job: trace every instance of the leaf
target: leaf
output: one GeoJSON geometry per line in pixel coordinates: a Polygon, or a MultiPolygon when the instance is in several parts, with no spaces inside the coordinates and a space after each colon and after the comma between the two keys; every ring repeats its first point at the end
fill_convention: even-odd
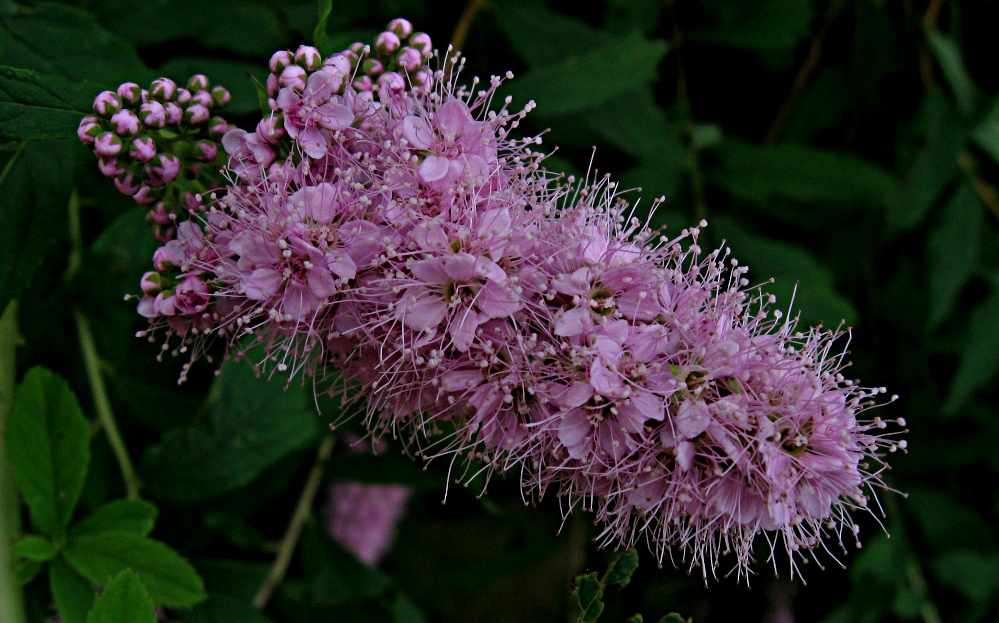
{"type": "Polygon", "coordinates": [[[21,143],[0,173],[0,194],[3,198],[3,208],[0,212],[0,311],[5,309],[10,300],[17,298],[28,285],[54,240],[61,235],[65,227],[65,215],[73,180],[72,155],[66,142],[21,143]]]}
{"type": "MultiPolygon", "coordinates": [[[[54,75],[73,81],[88,81],[112,88],[125,81],[147,83],[156,77],[140,59],[134,47],[105,30],[91,13],[59,3],[41,1],[30,8],[20,8],[8,15],[0,12],[0,47],[5,64],[34,70],[47,76],[54,75]]],[[[144,22],[132,21],[133,28],[144,22]]],[[[157,30],[152,28],[137,28],[141,30],[157,30]]]]}
{"type": "Polygon", "coordinates": [[[23,537],[14,544],[13,549],[14,554],[32,561],[41,562],[45,562],[53,559],[56,554],[56,550],[55,546],[51,540],[37,535],[29,535],[23,537]]]}
{"type": "Polygon", "coordinates": [[[612,562],[608,568],[603,580],[605,585],[609,585],[616,584],[625,587],[630,583],[632,575],[639,565],[639,560],[637,552],[634,548],[629,550],[617,556],[612,562]]]}
{"type": "Polygon", "coordinates": [[[975,86],[967,71],[961,51],[951,36],[942,33],[935,28],[930,27],[925,31],[931,50],[939,65],[949,85],[961,116],[968,117],[974,112],[975,86]]]}
{"type": "Polygon", "coordinates": [[[37,576],[45,567],[45,563],[29,560],[21,560],[16,563],[14,571],[14,577],[18,586],[25,586],[34,580],[37,576]]]}
{"type": "Polygon", "coordinates": [[[813,4],[811,0],[767,0],[763,2],[747,3],[732,3],[739,9],[726,16],[722,25],[713,28],[694,30],[685,34],[685,38],[695,41],[720,44],[756,52],[768,52],[790,50],[810,34],[813,17],[813,4]]]}
{"type": "Polygon", "coordinates": [[[392,604],[395,623],[427,623],[427,618],[417,605],[410,599],[404,595],[400,594],[396,598],[392,604]]]}
{"type": "Polygon", "coordinates": [[[49,580],[54,602],[60,618],[65,623],[84,623],[95,599],[95,592],[91,583],[74,569],[70,565],[63,556],[59,556],[49,564],[49,580]]]}
{"type": "Polygon", "coordinates": [[[520,58],[531,67],[555,65],[571,57],[585,56],[609,40],[608,34],[595,28],[578,18],[555,12],[536,4],[506,3],[501,6],[492,7],[492,15],[510,45],[520,58]]]}
{"type": "Polygon", "coordinates": [[[317,602],[338,604],[364,600],[384,594],[391,584],[391,580],[376,569],[361,562],[340,544],[332,539],[327,532],[315,525],[310,525],[303,536],[300,548],[303,569],[308,580],[312,599],[317,602]]]}
{"type": "Polygon", "coordinates": [[[104,591],[96,600],[87,618],[87,623],[156,623],[157,618],[154,613],[154,605],[147,590],[143,585],[138,575],[132,570],[126,568],[119,573],[104,587],[104,591]]]}
{"type": "Polygon", "coordinates": [[[148,590],[154,604],[171,607],[188,607],[206,599],[203,583],[194,568],[183,558],[165,544],[128,532],[103,532],[96,534],[87,534],[71,538],[65,548],[64,555],[73,567],[92,582],[98,585],[105,585],[125,568],[130,568],[136,572],[148,590]]]}
{"type": "Polygon", "coordinates": [[[127,532],[141,536],[147,536],[153,529],[158,511],[155,505],[143,500],[126,500],[113,501],[99,507],[89,515],[72,526],[69,533],[72,537],[105,532],[127,532]]]}
{"type": "MultiPolygon", "coordinates": [[[[298,385],[285,386],[256,376],[251,366],[244,361],[229,361],[213,384],[209,399],[207,417],[198,419],[190,425],[169,432],[157,443],[148,448],[142,458],[141,469],[146,485],[158,495],[177,502],[192,502],[205,499],[240,488],[248,484],[268,466],[290,453],[305,447],[314,441],[318,432],[318,423],[314,405],[307,389],[298,385]]],[[[249,360],[257,360],[253,354],[247,354],[249,360]]]]}
{"type": "Polygon", "coordinates": [[[950,313],[958,297],[974,273],[977,266],[981,243],[980,231],[984,223],[985,208],[971,180],[963,179],[957,191],[943,209],[938,222],[929,233],[927,242],[929,303],[928,329],[936,328],[950,313]]]}
{"type": "Polygon", "coordinates": [[[973,603],[988,603],[999,593],[999,559],[996,555],[974,550],[958,550],[947,552],[937,557],[931,565],[934,573],[942,584],[963,594],[973,603]]]}
{"type": "Polygon", "coordinates": [[[685,619],[679,614],[674,612],[666,615],[662,617],[659,621],[659,623],[690,623],[690,619],[685,619]]]}
{"type": "Polygon", "coordinates": [[[319,0],[318,5],[318,21],[313,32],[313,43],[323,56],[330,55],[338,51],[329,49],[328,21],[332,12],[332,0],[319,0]]]}
{"type": "Polygon", "coordinates": [[[630,617],[626,621],[626,623],[643,623],[644,619],[642,615],[638,613],[630,617]]]}
{"type": "Polygon", "coordinates": [[[582,55],[569,57],[555,64],[532,68],[522,77],[507,84],[504,90],[522,103],[534,98],[538,105],[536,115],[560,114],[578,111],[602,104],[653,81],[658,77],[658,65],[667,52],[667,44],[661,40],[648,41],[633,32],[609,41],[582,55]],[[621,71],[621,67],[627,67],[629,71],[621,71]]]}
{"type": "Polygon", "coordinates": [[[28,372],[14,395],[7,425],[5,440],[10,465],[31,515],[32,523],[37,531],[50,536],[62,534],[71,518],[83,486],[89,461],[89,425],[80,408],[75,396],[64,379],[43,368],[35,367],[28,372]]]}
{"type": "Polygon", "coordinates": [[[82,116],[92,112],[92,101],[100,88],[75,84],[55,76],[44,76],[30,70],[0,66],[0,139],[25,140],[41,140],[73,138],[82,116]]]}
{"type": "Polygon", "coordinates": [[[627,93],[583,114],[591,129],[607,144],[611,145],[632,156],[653,162],[661,169],[684,171],[688,168],[687,153],[678,130],[679,125],[670,121],[658,105],[650,88],[644,87],[627,93]]]}
{"type": "Polygon", "coordinates": [[[996,545],[996,537],[991,526],[976,508],[964,502],[951,491],[910,484],[907,492],[909,496],[906,505],[925,539],[935,551],[944,551],[959,548],[968,548],[979,547],[983,549],[990,549],[996,545]]]}
{"type": "Polygon", "coordinates": [[[598,620],[604,609],[604,605],[602,601],[604,588],[598,579],[596,571],[589,574],[577,576],[575,580],[575,588],[572,594],[582,611],[578,620],[582,623],[590,623],[598,620]]]}
{"type": "Polygon", "coordinates": [[[257,590],[267,577],[270,569],[267,565],[228,560],[203,560],[197,562],[208,590],[208,599],[184,614],[184,623],[228,623],[235,621],[242,623],[270,623],[270,619],[252,605],[253,599],[257,590]]]}
{"type": "Polygon", "coordinates": [[[975,142],[990,155],[994,162],[999,162],[999,98],[996,98],[993,103],[988,115],[974,130],[972,136],[975,142]]]}
{"type": "Polygon", "coordinates": [[[988,384],[999,370],[999,359],[996,355],[999,350],[999,288],[994,288],[988,298],[980,303],[972,310],[970,326],[960,358],[958,368],[951,382],[947,399],[944,405],[944,414],[954,415],[976,391],[988,384]]]}

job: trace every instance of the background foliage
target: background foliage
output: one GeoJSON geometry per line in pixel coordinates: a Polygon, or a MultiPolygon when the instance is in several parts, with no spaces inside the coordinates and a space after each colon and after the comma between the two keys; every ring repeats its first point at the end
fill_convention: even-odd
{"type": "MultiPolygon", "coordinates": [[[[707,244],[727,241],[754,278],[797,310],[803,322],[852,325],[853,375],[901,396],[882,413],[909,421],[909,455],[895,457],[888,482],[910,496],[881,495],[888,516],[863,519],[864,550],[806,567],[802,584],[760,569],[752,592],[725,579],[710,586],[641,555],[641,566],[626,589],[609,589],[603,620],[622,620],[639,610],[655,617],[675,609],[699,622],[777,620],[780,608],[792,608],[798,622],[997,621],[999,594],[999,404],[995,381],[999,365],[999,75],[994,71],[999,2],[975,0],[607,0],[592,7],[559,0],[460,2],[383,0],[334,4],[327,31],[329,50],[374,37],[390,18],[404,15],[442,47],[456,32],[468,61],[467,76],[516,72],[506,88],[518,104],[539,103],[524,125],[558,147],[548,166],[571,172],[610,171],[646,205],[662,194],[668,200],[652,219],[675,230],[707,217],[707,244]]],[[[494,482],[487,499],[454,489],[440,505],[447,465],[419,466],[392,453],[377,459],[333,454],[325,478],[407,483],[418,490],[394,550],[378,570],[365,567],[327,537],[317,514],[309,522],[287,578],[263,614],[249,604],[267,571],[334,407],[314,404],[308,389],[255,378],[246,366],[200,363],[185,386],[175,385],[181,361],[155,361],[160,347],[132,337],[143,324],[123,295],[135,291],[156,245],[139,209],[98,174],[95,161],[75,140],[75,126],[97,92],[123,82],[204,73],[234,93],[226,118],[250,128],[258,103],[248,74],[263,79],[271,52],[311,41],[317,18],[312,1],[95,0],[20,3],[0,1],[0,83],[0,307],[18,298],[17,380],[39,364],[63,375],[92,421],[99,392],[78,337],[80,316],[89,320],[109,398],[150,501],[160,508],[152,537],[189,558],[205,582],[208,600],[174,616],[190,623],[344,621],[560,621],[579,616],[569,594],[572,576],[606,566],[606,555],[593,549],[585,514],[563,523],[552,503],[523,509],[516,486],[494,482]]],[[[107,437],[97,432],[74,517],[83,517],[126,494],[107,437]]],[[[150,600],[134,573],[117,574],[100,608],[112,614],[122,599],[150,600]]],[[[42,621],[51,611],[49,585],[41,575],[27,586],[29,620],[42,621]]],[[[65,530],[74,504],[63,505],[38,529],[65,530]]],[[[152,517],[129,539],[149,544],[152,517]]],[[[100,533],[76,541],[100,548],[100,533]]]]}

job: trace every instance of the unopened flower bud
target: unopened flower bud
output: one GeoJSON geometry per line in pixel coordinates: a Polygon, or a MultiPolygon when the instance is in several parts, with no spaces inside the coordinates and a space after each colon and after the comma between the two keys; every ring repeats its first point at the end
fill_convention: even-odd
{"type": "Polygon", "coordinates": [[[256,130],[257,134],[265,141],[272,144],[277,143],[286,133],[283,124],[283,120],[279,115],[273,114],[259,121],[256,130]]]}
{"type": "Polygon", "coordinates": [[[142,104],[139,109],[138,115],[143,124],[147,127],[154,129],[160,129],[164,127],[166,122],[166,110],[161,102],[155,101],[151,101],[142,104]]]}
{"type": "Polygon", "coordinates": [[[430,58],[432,55],[432,42],[430,37],[427,33],[419,32],[413,34],[408,42],[410,46],[420,51],[425,58],[430,58]]]}
{"type": "Polygon", "coordinates": [[[358,41],[353,43],[348,46],[348,50],[355,55],[359,57],[365,53],[366,44],[358,41]]]}
{"type": "Polygon", "coordinates": [[[351,50],[347,49],[339,53],[349,61],[351,66],[351,70],[356,67],[359,61],[359,55],[351,50]]]}
{"type": "Polygon", "coordinates": [[[176,126],[180,124],[183,119],[184,111],[179,105],[173,102],[168,102],[164,107],[166,115],[166,125],[176,126]]]}
{"type": "Polygon", "coordinates": [[[217,144],[212,141],[203,139],[196,142],[192,149],[192,154],[195,159],[204,162],[209,162],[214,160],[218,152],[217,144]]]}
{"type": "Polygon", "coordinates": [[[221,86],[216,86],[211,89],[212,98],[217,106],[221,107],[227,105],[231,100],[231,94],[227,89],[221,86]]]}
{"type": "Polygon", "coordinates": [[[407,46],[402,48],[396,58],[398,65],[407,71],[412,72],[422,65],[423,59],[421,52],[415,48],[407,46]]]}
{"type": "Polygon", "coordinates": [[[139,205],[148,205],[154,203],[158,198],[154,189],[147,185],[143,184],[132,196],[132,199],[139,205]]]}
{"type": "Polygon", "coordinates": [[[331,56],[324,61],[323,66],[329,68],[327,71],[339,72],[344,77],[349,76],[352,70],[352,65],[350,59],[342,53],[338,53],[331,56]]]}
{"type": "Polygon", "coordinates": [[[152,81],[149,91],[150,97],[154,100],[165,103],[166,102],[173,101],[176,95],[177,88],[175,82],[168,78],[162,77],[152,81]]]}
{"type": "Polygon", "coordinates": [[[114,183],[119,192],[130,196],[135,194],[141,186],[138,177],[131,171],[127,171],[115,178],[114,183]]]}
{"type": "Polygon", "coordinates": [[[160,291],[162,287],[162,275],[155,271],[148,271],[141,277],[140,284],[141,289],[145,294],[154,295],[160,291]]]}
{"type": "Polygon", "coordinates": [[[220,140],[229,130],[230,128],[227,122],[221,117],[216,117],[210,118],[208,129],[209,138],[216,140],[220,140]]]}
{"type": "Polygon", "coordinates": [[[410,81],[414,87],[420,88],[423,87],[429,87],[432,79],[431,73],[427,70],[420,70],[410,74],[410,81]]]}
{"type": "Polygon", "coordinates": [[[179,312],[185,314],[195,314],[204,311],[208,305],[210,291],[208,285],[203,282],[198,275],[187,274],[176,287],[176,306],[179,312]]]}
{"type": "Polygon", "coordinates": [[[362,75],[355,79],[352,84],[355,90],[364,92],[367,91],[372,91],[374,85],[373,81],[371,77],[366,75],[362,75]]]}
{"type": "Polygon", "coordinates": [[[124,173],[127,169],[122,164],[118,158],[100,158],[98,162],[99,168],[102,174],[106,177],[111,178],[116,177],[124,173]]]}
{"type": "Polygon", "coordinates": [[[130,105],[138,104],[142,99],[142,90],[137,83],[127,82],[122,84],[118,87],[117,92],[123,103],[132,104],[130,105]]]}
{"type": "Polygon", "coordinates": [[[208,121],[211,117],[211,113],[209,109],[203,105],[199,104],[193,104],[186,108],[184,112],[184,120],[190,125],[199,125],[208,121]]]}
{"type": "Polygon", "coordinates": [[[133,159],[145,163],[152,159],[157,153],[155,142],[152,137],[136,137],[130,144],[128,154],[133,159]]]}
{"type": "Polygon", "coordinates": [[[412,24],[408,20],[401,18],[395,18],[387,26],[387,30],[391,31],[401,39],[406,39],[412,34],[413,30],[412,24]]]}
{"type": "Polygon", "coordinates": [[[383,100],[397,96],[405,92],[406,87],[406,83],[403,77],[398,72],[387,72],[378,77],[378,87],[379,93],[383,100]]]}
{"type": "Polygon", "coordinates": [[[98,156],[108,158],[116,156],[123,150],[123,144],[119,136],[111,132],[102,132],[96,138],[93,147],[94,151],[98,156]]]}
{"type": "Polygon", "coordinates": [[[184,88],[178,88],[175,96],[174,100],[177,104],[181,106],[185,106],[191,99],[192,95],[190,91],[184,88]]]}
{"type": "Polygon", "coordinates": [[[104,91],[97,95],[93,103],[94,110],[99,116],[107,118],[121,110],[122,106],[121,98],[115,93],[111,91],[104,91]]]}
{"type": "Polygon", "coordinates": [[[146,182],[151,186],[155,188],[171,182],[176,179],[180,171],[181,165],[179,158],[172,154],[158,154],[145,166],[145,174],[146,182]]]}
{"type": "MultiPolygon", "coordinates": [[[[153,258],[153,264],[157,271],[162,272],[173,272],[176,268],[174,261],[178,261],[174,256],[176,250],[165,247],[159,247],[154,251],[153,258]]],[[[158,204],[157,209],[163,206],[163,212],[167,213],[163,204],[158,204]]]]}
{"type": "Polygon", "coordinates": [[[297,65],[290,65],[283,70],[279,78],[278,82],[281,87],[293,88],[302,91],[306,88],[306,70],[297,65]]]}
{"type": "Polygon", "coordinates": [[[210,110],[215,105],[215,101],[210,91],[204,90],[196,92],[192,96],[192,103],[201,105],[210,110]]]}
{"type": "Polygon", "coordinates": [[[80,123],[77,131],[78,137],[84,145],[91,146],[95,143],[95,137],[103,131],[99,118],[95,116],[85,116],[80,123]]]}
{"type": "Polygon", "coordinates": [[[295,63],[309,71],[314,71],[322,65],[322,58],[318,50],[311,46],[301,45],[296,51],[294,57],[295,63]]]}
{"type": "Polygon", "coordinates": [[[362,62],[361,67],[362,73],[374,78],[381,74],[384,70],[384,66],[382,62],[377,59],[369,58],[362,62]]]}
{"type": "Polygon", "coordinates": [[[114,127],[115,131],[119,136],[128,137],[137,134],[141,128],[141,124],[137,115],[129,109],[122,109],[116,113],[111,117],[111,121],[114,127]]]}
{"type": "Polygon", "coordinates": [[[201,195],[188,191],[186,191],[181,194],[180,204],[187,212],[192,213],[200,212],[204,210],[204,205],[201,195]]]}
{"type": "Polygon", "coordinates": [[[209,87],[210,83],[207,77],[202,74],[197,74],[191,77],[190,77],[187,83],[187,88],[190,92],[195,93],[207,90],[209,87]]]}
{"type": "Polygon", "coordinates": [[[269,74],[265,82],[267,94],[271,99],[277,96],[281,88],[278,76],[273,74],[269,74]]]}
{"type": "Polygon", "coordinates": [[[377,36],[375,43],[375,49],[379,55],[385,57],[389,56],[399,49],[401,45],[400,37],[390,31],[384,31],[377,36]]]}
{"type": "Polygon", "coordinates": [[[290,52],[286,50],[282,50],[274,53],[271,57],[269,63],[270,72],[275,75],[280,75],[283,70],[290,65],[294,64],[294,60],[290,52]]]}

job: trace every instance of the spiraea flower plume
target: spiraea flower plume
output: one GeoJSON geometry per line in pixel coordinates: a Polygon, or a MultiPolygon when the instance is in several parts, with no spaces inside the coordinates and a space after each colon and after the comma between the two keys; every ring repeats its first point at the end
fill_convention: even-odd
{"type": "MultiPolygon", "coordinates": [[[[273,54],[266,89],[269,112],[252,131],[228,128],[217,149],[227,184],[198,196],[197,208],[173,214],[171,237],[156,253],[137,308],[153,325],[171,336],[164,348],[200,357],[213,339],[238,358],[251,343],[266,345],[261,369],[364,404],[364,422],[373,437],[393,436],[419,457],[450,459],[465,483],[482,474],[518,474],[527,502],[554,494],[566,510],[590,509],[600,526],[599,544],[618,548],[645,541],[660,561],[745,577],[759,544],[777,569],[787,557],[793,570],[815,552],[855,542],[858,527],[851,514],[875,505],[887,454],[906,445],[883,431],[888,423],[865,415],[885,389],[860,387],[845,376],[844,330],[797,329],[724,247],[707,253],[698,244],[703,222],[670,238],[642,221],[609,177],[562,178],[544,170],[540,137],[515,138],[513,132],[534,104],[516,110],[496,93],[505,77],[461,86],[458,72],[431,69],[431,40],[400,18],[368,46],[359,43],[326,58],[311,46],[273,54]]],[[[101,137],[87,118],[80,134],[108,164],[101,137]]],[[[148,172],[169,195],[182,187],[156,170],[148,172]]],[[[214,154],[199,134],[191,154],[214,154]]],[[[133,143],[137,158],[147,156],[142,140],[133,143]]]]}

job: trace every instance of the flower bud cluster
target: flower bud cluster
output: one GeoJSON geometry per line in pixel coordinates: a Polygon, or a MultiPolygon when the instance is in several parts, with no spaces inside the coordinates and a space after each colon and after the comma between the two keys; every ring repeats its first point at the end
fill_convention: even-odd
{"type": "MultiPolygon", "coordinates": [[[[847,364],[831,350],[842,331],[804,330],[770,309],[774,299],[748,283],[745,269],[722,248],[705,254],[697,244],[702,223],[670,240],[637,219],[614,183],[607,178],[560,181],[541,167],[540,137],[510,137],[530,108],[489,110],[503,78],[465,87],[436,70],[428,90],[410,81],[399,93],[363,89],[350,50],[324,60],[309,47],[273,56],[274,112],[251,133],[233,129],[223,138],[231,183],[154,255],[155,271],[144,276],[139,312],[181,342],[174,352],[204,353],[208,339],[222,340],[237,358],[248,343],[265,347],[264,365],[366,406],[365,423],[372,437],[393,436],[422,458],[463,456],[465,483],[481,473],[519,471],[526,500],[553,494],[596,515],[602,545],[629,546],[643,539],[662,561],[666,556],[712,575],[728,559],[739,577],[747,574],[757,536],[764,534],[773,560],[782,552],[792,562],[857,536],[851,511],[867,511],[874,488],[883,488],[884,455],[906,445],[882,432],[887,422],[860,417],[885,389],[860,387],[841,373],[847,364]]],[[[407,21],[395,20],[373,47],[388,56],[421,42],[407,21]]]]}
{"type": "Polygon", "coordinates": [[[194,75],[183,88],[168,78],[157,78],[146,90],[134,83],[124,83],[115,91],[102,91],[94,100],[94,115],[85,116],[78,127],[78,137],[98,156],[101,174],[113,179],[119,191],[130,196],[140,205],[149,206],[149,219],[159,239],[166,241],[173,236],[177,215],[201,209],[200,193],[220,184],[217,172],[226,160],[219,150],[219,141],[231,127],[216,112],[230,101],[230,93],[221,86],[211,87],[205,75],[194,75]]]}

